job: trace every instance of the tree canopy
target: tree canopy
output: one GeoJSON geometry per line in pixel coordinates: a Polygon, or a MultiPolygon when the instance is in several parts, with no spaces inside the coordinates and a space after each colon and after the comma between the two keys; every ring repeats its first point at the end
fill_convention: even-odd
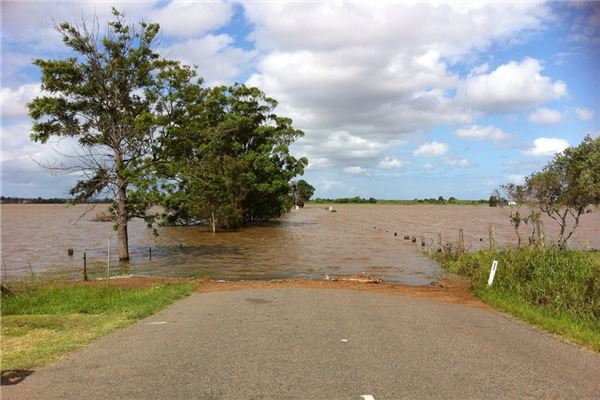
{"type": "Polygon", "coordinates": [[[560,228],[557,243],[559,247],[565,247],[568,240],[578,226],[581,215],[592,211],[592,206],[600,204],[600,138],[592,138],[588,134],[578,146],[568,148],[554,157],[541,171],[533,173],[525,179],[525,185],[508,184],[502,187],[506,197],[518,203],[528,202],[536,205],[540,210],[558,223],[560,228]]]}
{"type": "Polygon", "coordinates": [[[153,175],[149,172],[154,156],[157,128],[152,117],[157,98],[148,94],[156,91],[160,70],[177,67],[177,63],[164,60],[153,50],[159,29],[157,24],[141,23],[137,25],[127,25],[121,13],[113,8],[113,20],[109,22],[106,34],[100,38],[97,21],[90,27],[85,23],[76,25],[65,22],[55,27],[74,56],[63,59],[49,60],[37,59],[33,63],[40,68],[42,95],[33,99],[28,105],[30,115],[33,120],[31,140],[44,143],[54,136],[75,138],[82,150],[76,162],[63,167],[68,171],[81,171],[83,176],[69,192],[75,200],[84,200],[109,193],[114,200],[113,209],[116,215],[120,260],[129,260],[127,226],[128,220],[134,217],[153,218],[147,212],[151,204],[146,195],[154,189],[153,175]]]}
{"type": "Polygon", "coordinates": [[[205,88],[193,69],[161,57],[155,50],[160,25],[151,23],[127,24],[119,11],[113,9],[113,19],[102,37],[97,20],[93,25],[62,23],[56,27],[73,56],[63,59],[33,61],[40,68],[43,94],[27,104],[33,123],[31,137],[33,141],[45,143],[52,137],[70,137],[76,140],[81,150],[73,164],[58,167],[63,172],[78,172],[81,177],[70,192],[76,202],[107,196],[113,199],[111,209],[115,216],[119,242],[119,259],[129,260],[127,224],[131,218],[140,217],[152,224],[158,215],[150,212],[152,206],[159,204],[164,207],[164,222],[187,222],[208,221],[212,228],[238,226],[244,223],[276,217],[289,210],[293,203],[289,181],[303,172],[308,160],[290,155],[289,146],[304,133],[293,128],[291,119],[274,114],[277,102],[257,89],[240,85],[205,88]]]}
{"type": "Polygon", "coordinates": [[[303,172],[308,162],[305,158],[296,159],[289,153],[289,145],[304,134],[293,128],[291,119],[273,114],[277,103],[258,89],[238,84],[229,87],[221,86],[201,91],[195,102],[188,102],[184,120],[163,143],[168,157],[162,176],[170,183],[163,185],[167,193],[163,202],[166,210],[165,217],[168,223],[185,223],[196,220],[208,220],[213,231],[220,227],[233,227],[249,222],[277,217],[289,210],[293,203],[290,193],[290,180],[303,172]]]}

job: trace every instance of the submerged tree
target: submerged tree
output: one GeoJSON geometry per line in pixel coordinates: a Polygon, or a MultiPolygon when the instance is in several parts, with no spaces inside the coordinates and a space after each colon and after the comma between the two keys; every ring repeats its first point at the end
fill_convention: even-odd
{"type": "Polygon", "coordinates": [[[27,105],[33,122],[31,140],[45,144],[52,136],[75,138],[82,150],[79,163],[65,167],[70,171],[79,171],[84,177],[69,191],[76,201],[85,200],[108,192],[112,193],[118,236],[120,260],[129,260],[127,224],[132,217],[141,217],[151,222],[153,216],[147,212],[152,203],[147,194],[157,191],[151,170],[156,160],[157,128],[153,113],[161,93],[157,91],[158,73],[167,69],[178,68],[176,63],[162,60],[153,48],[159,31],[158,24],[141,23],[134,25],[125,24],[123,15],[113,8],[113,17],[104,36],[98,36],[99,25],[96,20],[90,29],[85,22],[80,26],[64,22],[56,28],[62,36],[64,44],[73,52],[73,56],[65,59],[49,60],[36,59],[33,63],[41,69],[41,87],[45,94],[34,99],[27,105]]]}
{"type": "MultiPolygon", "coordinates": [[[[587,135],[579,146],[567,148],[564,152],[558,154],[540,171],[532,174],[526,178],[524,185],[516,185],[512,184],[501,186],[508,198],[520,204],[524,202],[537,205],[540,211],[556,221],[560,228],[557,243],[559,247],[563,248],[578,226],[582,215],[592,211],[591,207],[600,204],[600,138],[593,138],[587,135]]],[[[542,245],[543,236],[541,219],[539,212],[533,211],[526,218],[518,214],[511,213],[511,222],[517,231],[521,222],[532,221],[533,231],[529,242],[542,245]]]]}
{"type": "Polygon", "coordinates": [[[290,194],[289,180],[302,173],[308,161],[304,158],[297,159],[290,154],[288,146],[304,133],[293,128],[291,120],[273,114],[277,103],[256,88],[236,85],[229,87],[222,86],[206,90],[199,89],[200,95],[187,101],[185,117],[163,144],[169,159],[164,170],[167,183],[164,187],[168,193],[164,200],[167,221],[186,223],[192,221],[207,220],[213,231],[221,227],[234,227],[247,222],[265,220],[279,216],[290,209],[293,204],[290,194]]]}
{"type": "Polygon", "coordinates": [[[564,152],[556,155],[553,161],[546,165],[543,170],[530,175],[526,180],[526,190],[530,199],[537,203],[541,211],[557,222],[560,227],[558,242],[559,247],[565,247],[566,243],[578,226],[581,215],[587,212],[592,212],[590,206],[600,204],[600,138],[593,138],[588,135],[579,146],[567,148],[564,152]]]}
{"type": "Polygon", "coordinates": [[[304,207],[304,205],[312,196],[314,194],[315,188],[307,182],[302,179],[298,181],[291,181],[291,190],[292,196],[294,200],[295,205],[300,207],[304,207]]]}

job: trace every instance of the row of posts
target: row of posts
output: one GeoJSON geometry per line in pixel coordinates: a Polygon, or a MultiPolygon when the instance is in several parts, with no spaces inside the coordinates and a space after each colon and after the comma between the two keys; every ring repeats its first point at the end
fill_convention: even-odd
{"type": "MultiPolygon", "coordinates": [[[[490,224],[488,229],[489,243],[489,250],[495,253],[497,246],[494,224],[490,224]]],[[[457,251],[460,255],[465,252],[464,232],[462,228],[458,232],[457,251]]],[[[437,252],[444,252],[444,246],[441,233],[437,233],[437,244],[436,248],[437,252]]],[[[417,236],[404,235],[404,240],[410,240],[414,243],[417,243],[417,236]]],[[[420,236],[420,242],[422,247],[425,247],[427,244],[426,238],[424,236],[420,236]]],[[[397,232],[393,234],[397,237],[397,232]]]]}
{"type": "MultiPolygon", "coordinates": [[[[84,281],[88,281],[87,266],[87,255],[85,251],[83,254],[83,277],[84,281]]],[[[107,258],[107,281],[110,276],[110,240],[108,241],[107,258]]],[[[152,248],[148,246],[148,260],[152,261],[152,248]]],[[[74,250],[70,247],[67,251],[69,256],[74,256],[74,250]]],[[[180,248],[183,249],[183,244],[180,244],[180,248]]],[[[33,270],[32,273],[33,276],[33,270]]]]}

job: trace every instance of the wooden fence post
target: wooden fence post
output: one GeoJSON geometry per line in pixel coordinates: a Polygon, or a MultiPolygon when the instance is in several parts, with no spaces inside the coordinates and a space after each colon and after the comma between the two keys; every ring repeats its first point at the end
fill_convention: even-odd
{"type": "Polygon", "coordinates": [[[86,281],[88,280],[87,271],[87,259],[86,252],[84,252],[83,255],[83,275],[84,281],[86,281]]]}
{"type": "Polygon", "coordinates": [[[495,225],[491,224],[489,226],[489,243],[491,253],[496,251],[496,242],[494,226],[495,225]]]}
{"type": "Polygon", "coordinates": [[[459,228],[458,249],[459,254],[463,254],[465,250],[464,237],[464,233],[462,227],[460,230],[459,228]]]}
{"type": "Polygon", "coordinates": [[[536,234],[537,236],[536,240],[536,244],[542,248],[544,248],[545,244],[545,239],[543,222],[541,221],[541,217],[537,217],[535,221],[536,234]]]}

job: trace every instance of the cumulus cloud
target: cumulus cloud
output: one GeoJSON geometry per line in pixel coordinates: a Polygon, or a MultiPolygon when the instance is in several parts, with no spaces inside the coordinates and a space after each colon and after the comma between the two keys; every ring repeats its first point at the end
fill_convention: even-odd
{"type": "Polygon", "coordinates": [[[150,15],[150,20],[160,23],[161,30],[168,35],[187,37],[198,35],[220,27],[226,24],[230,19],[232,15],[232,4],[222,1],[201,2],[193,1],[174,1],[159,9],[153,11],[150,15]]]}
{"type": "Polygon", "coordinates": [[[449,149],[448,145],[438,142],[434,141],[432,142],[426,143],[418,147],[413,153],[415,156],[428,157],[433,157],[442,156],[446,154],[449,149]]]}
{"type": "Polygon", "coordinates": [[[241,72],[249,68],[251,63],[256,55],[256,52],[252,50],[244,50],[233,46],[233,39],[230,35],[224,34],[215,35],[209,34],[201,38],[196,38],[178,42],[168,47],[160,49],[160,53],[167,58],[173,58],[178,60],[185,64],[197,66],[199,75],[203,77],[208,85],[223,84],[227,83],[231,84],[241,72]]]}
{"type": "Polygon", "coordinates": [[[534,140],[533,144],[534,145],[523,151],[524,155],[536,157],[541,156],[551,156],[564,150],[569,147],[569,143],[565,139],[540,137],[534,140]]]}
{"type": "Polygon", "coordinates": [[[511,139],[515,136],[513,135],[493,126],[484,126],[472,125],[471,127],[458,129],[455,131],[455,135],[461,139],[474,140],[482,140],[486,139],[494,141],[502,141],[511,139]]]}
{"type": "Polygon", "coordinates": [[[35,97],[41,94],[40,84],[34,83],[32,84],[24,84],[16,89],[4,88],[1,89],[2,108],[2,118],[7,118],[22,117],[27,115],[27,111],[26,104],[32,100],[35,97]]]}
{"type": "Polygon", "coordinates": [[[423,169],[428,170],[426,171],[432,170],[436,168],[436,165],[433,163],[426,163],[423,165],[423,169]]]}
{"type": "MultiPolygon", "coordinates": [[[[450,64],[489,47],[494,42],[542,28],[551,15],[546,4],[525,2],[493,3],[423,3],[333,2],[301,3],[244,2],[245,15],[255,28],[249,36],[262,56],[247,83],[259,87],[280,101],[279,112],[293,118],[297,126],[305,131],[308,139],[321,130],[342,131],[385,144],[408,135],[418,135],[440,124],[468,124],[482,112],[478,107],[456,98],[455,93],[462,85],[463,79],[449,68],[450,64]]],[[[472,70],[472,80],[484,76],[490,66],[480,65],[472,70]]],[[[322,155],[308,152],[310,158],[322,155]]],[[[493,91],[488,87],[484,96],[493,91]]]]}
{"type": "Polygon", "coordinates": [[[577,118],[584,121],[592,120],[593,119],[595,114],[594,111],[588,108],[577,108],[576,111],[577,118]]]}
{"type": "Polygon", "coordinates": [[[371,175],[371,173],[369,169],[361,167],[362,166],[349,166],[349,167],[342,168],[344,172],[351,175],[362,175],[367,176],[371,175]]]}
{"type": "Polygon", "coordinates": [[[345,131],[330,132],[319,131],[308,137],[301,138],[294,146],[297,154],[309,156],[310,160],[316,159],[322,167],[328,167],[333,166],[337,167],[372,164],[381,157],[388,146],[383,143],[367,139],[359,136],[353,135],[345,131]]]}
{"type": "Polygon", "coordinates": [[[563,113],[561,111],[547,108],[539,108],[533,112],[529,114],[528,119],[531,122],[538,124],[544,124],[548,125],[555,124],[559,123],[563,121],[564,117],[563,113]]]}
{"type": "Polygon", "coordinates": [[[398,159],[394,157],[386,157],[381,161],[379,162],[378,167],[382,169],[401,169],[406,167],[410,165],[411,161],[398,159]]]}
{"type": "Polygon", "coordinates": [[[543,66],[540,61],[532,58],[528,58],[520,62],[512,61],[497,68],[488,74],[481,74],[466,79],[459,90],[460,97],[469,104],[474,107],[492,111],[503,111],[516,110],[532,106],[555,99],[561,98],[567,94],[567,87],[565,83],[559,80],[553,81],[550,77],[542,75],[543,66]]]}
{"type": "Polygon", "coordinates": [[[450,167],[465,168],[472,167],[474,166],[468,159],[464,158],[447,158],[443,160],[445,165],[450,167]]]}

